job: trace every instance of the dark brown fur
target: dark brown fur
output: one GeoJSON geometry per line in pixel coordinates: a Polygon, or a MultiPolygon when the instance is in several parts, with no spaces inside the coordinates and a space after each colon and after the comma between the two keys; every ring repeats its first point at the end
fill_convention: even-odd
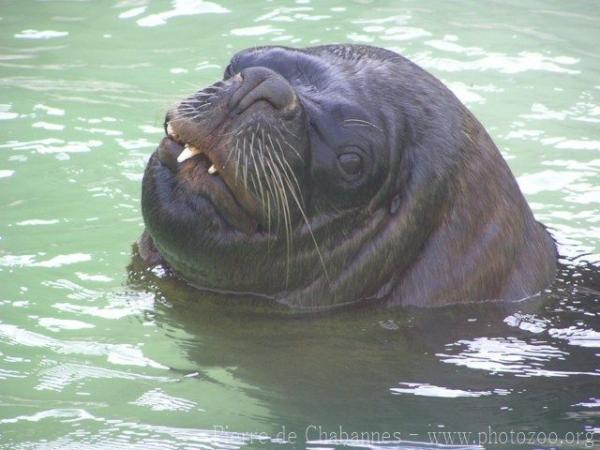
{"type": "Polygon", "coordinates": [[[152,158],[144,176],[143,209],[147,230],[139,246],[148,261],[157,261],[159,253],[181,277],[201,288],[240,294],[253,293],[300,310],[326,309],[360,301],[375,301],[392,305],[432,306],[494,299],[517,300],[544,290],[555,277],[557,254],[552,237],[535,219],[505,161],[482,125],[439,80],[404,58],[386,50],[366,46],[334,45],[299,50],[280,47],[265,47],[242,51],[234,57],[225,77],[210,94],[198,93],[198,113],[177,123],[178,130],[197,146],[211,142],[206,151],[212,160],[222,162],[222,183],[211,183],[203,167],[187,161],[179,169],[161,156],[163,144],[152,158]],[[275,216],[281,224],[282,210],[265,211],[255,186],[270,176],[247,156],[265,157],[265,153],[290,162],[290,173],[298,179],[297,193],[291,183],[281,191],[290,199],[296,194],[301,201],[288,201],[290,229],[265,230],[275,216]],[[235,164],[229,156],[238,147],[241,136],[253,141],[261,128],[292,147],[269,145],[266,138],[253,148],[246,146],[235,164]],[[359,158],[362,172],[352,178],[340,168],[340,159],[359,158]],[[238,177],[239,166],[256,180],[254,188],[238,177]]]}

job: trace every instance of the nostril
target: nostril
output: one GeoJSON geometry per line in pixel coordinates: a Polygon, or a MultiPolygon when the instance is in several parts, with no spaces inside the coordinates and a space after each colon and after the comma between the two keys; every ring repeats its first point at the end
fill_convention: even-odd
{"type": "Polygon", "coordinates": [[[239,102],[238,110],[243,111],[256,102],[260,100],[264,100],[270,103],[275,109],[283,109],[294,101],[294,93],[287,81],[273,77],[269,77],[256,87],[239,102]]]}
{"type": "Polygon", "coordinates": [[[257,67],[246,69],[240,73],[242,81],[241,85],[231,98],[229,105],[231,110],[236,110],[241,113],[254,103],[261,100],[268,101],[275,109],[283,109],[295,103],[295,93],[288,81],[275,72],[266,68],[257,67]]]}

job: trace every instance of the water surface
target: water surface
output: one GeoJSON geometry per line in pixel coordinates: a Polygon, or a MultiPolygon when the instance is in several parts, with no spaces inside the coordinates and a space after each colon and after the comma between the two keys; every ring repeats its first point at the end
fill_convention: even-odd
{"type": "Polygon", "coordinates": [[[100,2],[4,1],[0,6],[0,442],[4,448],[439,448],[433,444],[462,444],[456,448],[591,448],[590,433],[600,434],[600,270],[584,264],[600,264],[600,13],[594,1],[444,2],[420,1],[163,1],[126,0],[100,2]],[[267,44],[302,46],[333,42],[369,43],[399,51],[442,79],[482,121],[507,159],[537,218],[549,226],[568,265],[553,289],[538,299],[511,305],[485,305],[427,310],[354,310],[328,315],[292,318],[198,294],[160,273],[129,272],[131,245],[143,228],[139,205],[141,176],[146,160],[161,137],[164,112],[175,100],[219,79],[231,53],[249,46],[267,44]],[[493,446],[511,431],[558,441],[493,446]],[[471,432],[464,443],[459,432],[471,432]]]}

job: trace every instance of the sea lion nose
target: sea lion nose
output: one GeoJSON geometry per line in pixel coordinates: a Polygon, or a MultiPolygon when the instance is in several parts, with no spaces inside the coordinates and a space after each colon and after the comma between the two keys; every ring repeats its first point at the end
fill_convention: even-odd
{"type": "Polygon", "coordinates": [[[297,98],[294,89],[286,79],[277,73],[265,67],[252,67],[243,70],[240,74],[242,81],[241,85],[232,96],[229,103],[230,110],[234,110],[241,114],[250,106],[256,102],[261,100],[269,102],[274,108],[284,111],[293,109],[297,103],[297,98]]]}

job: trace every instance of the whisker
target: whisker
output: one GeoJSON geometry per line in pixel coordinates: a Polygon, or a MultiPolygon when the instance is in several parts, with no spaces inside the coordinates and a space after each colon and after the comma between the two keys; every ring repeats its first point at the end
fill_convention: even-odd
{"type": "Polygon", "coordinates": [[[383,133],[383,130],[370,122],[360,119],[345,119],[344,121],[345,125],[347,123],[353,124],[354,123],[358,125],[363,124],[363,125],[367,125],[372,127],[383,133]]]}
{"type": "MultiPolygon", "coordinates": [[[[326,278],[329,283],[330,281],[329,273],[327,269],[325,263],[322,253],[315,237],[311,226],[306,213],[303,207],[303,201],[301,195],[301,191],[296,178],[291,168],[285,159],[283,159],[294,178],[298,187],[298,194],[297,196],[295,190],[291,185],[291,181],[288,175],[287,179],[290,189],[290,193],[293,199],[296,203],[303,219],[306,224],[317,253],[326,278]],[[299,194],[300,198],[298,198],[299,194]]],[[[283,172],[287,175],[287,172],[284,168],[283,172]]]]}
{"type": "MultiPolygon", "coordinates": [[[[302,201],[302,204],[304,204],[302,197],[302,192],[299,183],[295,174],[289,163],[283,156],[283,149],[279,140],[276,138],[276,142],[281,152],[282,157],[281,157],[280,161],[282,161],[282,166],[285,165],[283,168],[285,173],[290,175],[293,180],[298,193],[302,201]]],[[[279,155],[278,158],[279,160],[279,155]]]]}
{"type": "MultiPolygon", "coordinates": [[[[261,177],[259,175],[258,171],[258,167],[255,155],[255,149],[254,144],[255,134],[253,130],[252,134],[250,146],[250,150],[251,158],[253,163],[254,171],[254,176],[256,177],[258,184],[258,190],[261,200],[261,204],[264,204],[264,194],[261,177]]],[[[255,190],[256,192],[256,185],[255,190]]]]}
{"type": "MultiPolygon", "coordinates": [[[[278,190],[274,184],[275,180],[273,175],[272,168],[268,165],[268,161],[267,157],[268,153],[266,150],[268,148],[264,134],[264,128],[261,132],[262,142],[263,143],[262,150],[262,158],[263,162],[266,162],[265,168],[268,168],[271,173],[271,177],[266,177],[268,187],[270,188],[271,195],[273,199],[273,206],[277,213],[278,206],[280,202],[280,194],[278,190]]],[[[276,214],[277,221],[276,226],[279,230],[281,222],[280,215],[276,214]]],[[[266,169],[265,174],[266,176],[266,169]]]]}
{"type": "Polygon", "coordinates": [[[239,135],[242,131],[242,126],[241,126],[236,129],[228,132],[219,134],[218,136],[220,137],[235,136],[239,135]]]}
{"type": "Polygon", "coordinates": [[[248,166],[248,156],[246,148],[246,138],[244,135],[243,142],[243,153],[244,163],[242,168],[244,187],[245,190],[249,189],[248,188],[247,184],[248,166]]]}
{"type": "Polygon", "coordinates": [[[273,177],[273,181],[276,183],[278,195],[282,212],[284,223],[284,227],[286,238],[286,285],[289,281],[289,277],[291,254],[291,221],[286,192],[281,175],[275,166],[271,153],[266,154],[266,162],[273,177]]]}
{"type": "Polygon", "coordinates": [[[237,184],[239,176],[239,171],[241,159],[241,156],[242,150],[237,147],[237,145],[236,144],[236,148],[237,152],[236,155],[236,159],[235,178],[237,184]]]}
{"type": "MultiPolygon", "coordinates": [[[[260,154],[258,159],[261,166],[262,174],[266,181],[268,190],[266,194],[267,212],[267,217],[268,233],[270,236],[271,230],[271,196],[275,197],[268,179],[264,162],[265,154],[263,142],[264,134],[262,140],[258,135],[258,146],[260,150],[260,154]]],[[[270,246],[270,240],[268,244],[270,246]]]]}
{"type": "Polygon", "coordinates": [[[297,138],[297,135],[290,130],[283,120],[279,119],[279,124],[291,135],[297,138]]]}
{"type": "Polygon", "coordinates": [[[290,144],[285,138],[281,131],[277,128],[274,129],[280,134],[280,135],[283,141],[298,157],[298,158],[302,159],[302,157],[295,147],[290,144]]]}
{"type": "Polygon", "coordinates": [[[227,164],[237,148],[238,144],[238,140],[236,137],[235,141],[235,145],[233,150],[229,148],[229,152],[227,157],[225,161],[222,166],[221,170],[226,169],[224,168],[228,165],[227,164]]]}

